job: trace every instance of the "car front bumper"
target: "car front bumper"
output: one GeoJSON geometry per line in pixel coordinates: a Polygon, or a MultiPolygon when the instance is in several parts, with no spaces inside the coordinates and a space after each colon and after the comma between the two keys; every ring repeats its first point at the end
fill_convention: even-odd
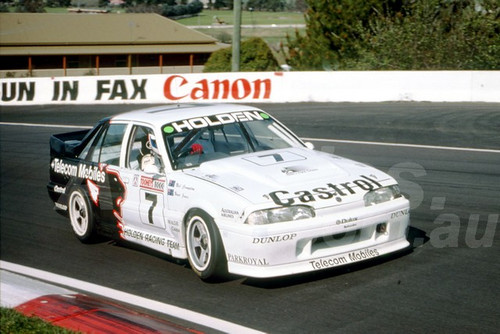
{"type": "Polygon", "coordinates": [[[242,225],[229,225],[219,226],[225,249],[228,262],[228,272],[235,274],[260,278],[283,276],[330,268],[370,259],[406,248],[410,245],[406,238],[409,222],[409,202],[404,197],[395,200],[374,206],[341,211],[315,218],[290,222],[256,226],[242,225]]]}

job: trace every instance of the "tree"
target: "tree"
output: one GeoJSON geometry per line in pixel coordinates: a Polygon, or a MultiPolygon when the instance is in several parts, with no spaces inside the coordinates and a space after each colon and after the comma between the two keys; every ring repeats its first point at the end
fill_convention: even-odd
{"type": "Polygon", "coordinates": [[[215,0],[214,4],[214,8],[216,9],[220,9],[226,7],[228,7],[228,1],[226,0],[215,0]]]}
{"type": "Polygon", "coordinates": [[[42,0],[19,0],[16,7],[16,12],[42,13],[45,12],[44,5],[44,1],[42,0]]]}
{"type": "Polygon", "coordinates": [[[291,7],[291,9],[297,11],[301,12],[305,12],[307,9],[307,5],[306,0],[298,0],[294,1],[291,7]]]}
{"type": "Polygon", "coordinates": [[[356,57],[347,62],[347,69],[392,70],[500,70],[500,8],[495,0],[484,0],[479,7],[476,1],[465,1],[421,0],[406,8],[406,15],[399,17],[379,17],[373,21],[371,31],[365,30],[363,38],[364,42],[356,57]]]}
{"type": "Polygon", "coordinates": [[[9,7],[8,3],[4,0],[1,0],[0,3],[0,13],[8,13],[9,11],[9,7]]]}
{"type": "MultiPolygon", "coordinates": [[[[240,50],[240,69],[242,72],[259,71],[275,71],[279,69],[279,66],[270,49],[263,39],[258,37],[254,37],[242,42],[240,50]]],[[[204,67],[204,72],[231,72],[232,54],[232,48],[230,47],[213,52],[204,67]]]]}
{"type": "Polygon", "coordinates": [[[71,4],[71,0],[46,0],[45,5],[48,7],[69,7],[71,4]]]}
{"type": "Polygon", "coordinates": [[[308,8],[305,14],[306,28],[306,36],[295,35],[295,40],[288,38],[288,47],[290,51],[287,63],[296,69],[313,69],[318,70],[339,68],[343,58],[352,56],[357,49],[356,44],[359,37],[359,27],[368,27],[371,17],[378,13],[385,12],[393,12],[401,7],[401,0],[366,0],[362,1],[356,0],[306,0],[308,8]]]}
{"type": "Polygon", "coordinates": [[[98,3],[98,7],[103,8],[108,7],[110,4],[110,0],[99,0],[98,3]]]}
{"type": "Polygon", "coordinates": [[[287,38],[287,47],[282,49],[288,64],[297,70],[365,69],[498,69],[500,41],[500,10],[497,0],[421,0],[417,1],[403,0],[368,1],[345,0],[306,0],[309,7],[305,15],[306,21],[306,34],[287,38]]]}
{"type": "Polygon", "coordinates": [[[194,0],[187,5],[188,9],[188,12],[191,14],[197,14],[203,11],[203,3],[200,3],[202,2],[198,0],[194,0]]]}
{"type": "Polygon", "coordinates": [[[195,15],[199,13],[203,10],[203,5],[200,1],[196,0],[193,1],[186,5],[164,5],[162,8],[162,15],[168,17],[172,17],[186,15],[195,15]]]}
{"type": "Polygon", "coordinates": [[[280,11],[284,10],[285,6],[285,2],[281,0],[248,0],[245,5],[248,11],[251,7],[253,10],[262,11],[274,11],[272,12],[280,11]]]}

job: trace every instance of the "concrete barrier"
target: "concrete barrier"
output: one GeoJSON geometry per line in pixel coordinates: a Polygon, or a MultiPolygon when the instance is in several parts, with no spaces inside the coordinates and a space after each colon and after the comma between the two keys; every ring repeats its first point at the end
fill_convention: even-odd
{"type": "Polygon", "coordinates": [[[249,103],[324,102],[368,102],[401,101],[458,102],[500,102],[500,71],[390,71],[370,72],[341,71],[337,72],[267,72],[141,75],[61,77],[0,79],[0,105],[74,104],[165,103],[203,103],[226,102],[249,103]]]}

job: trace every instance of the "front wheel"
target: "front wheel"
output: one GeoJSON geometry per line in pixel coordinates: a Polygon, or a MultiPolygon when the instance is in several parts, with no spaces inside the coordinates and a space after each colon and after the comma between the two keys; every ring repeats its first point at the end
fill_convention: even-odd
{"type": "Polygon", "coordinates": [[[198,276],[204,280],[212,279],[223,276],[227,270],[227,265],[224,253],[223,245],[217,228],[211,217],[201,210],[195,210],[188,216],[186,228],[186,240],[188,259],[192,269],[198,276]]]}
{"type": "Polygon", "coordinates": [[[89,243],[95,240],[96,236],[95,226],[95,222],[91,206],[87,196],[80,188],[75,188],[71,193],[69,199],[69,206],[68,208],[71,225],[74,233],[79,240],[84,243],[89,243]]]}

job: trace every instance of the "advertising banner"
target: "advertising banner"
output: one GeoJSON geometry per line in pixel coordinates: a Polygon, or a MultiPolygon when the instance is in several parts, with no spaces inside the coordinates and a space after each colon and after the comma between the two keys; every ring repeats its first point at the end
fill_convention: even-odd
{"type": "Polygon", "coordinates": [[[368,102],[401,101],[462,102],[500,102],[500,71],[467,71],[415,72],[386,71],[382,72],[265,72],[143,75],[22,78],[0,80],[0,105],[71,104],[114,104],[125,103],[129,104],[194,103],[266,103],[307,102],[368,102]]]}

